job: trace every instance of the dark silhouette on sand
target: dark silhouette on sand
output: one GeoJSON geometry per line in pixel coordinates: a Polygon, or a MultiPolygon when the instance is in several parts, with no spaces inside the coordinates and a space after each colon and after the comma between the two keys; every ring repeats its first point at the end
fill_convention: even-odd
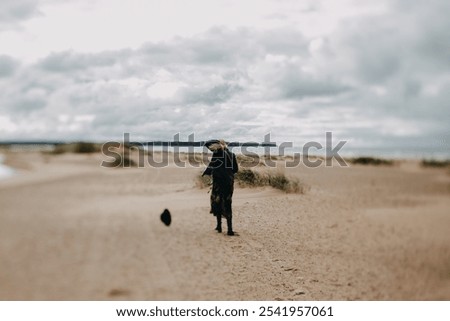
{"type": "Polygon", "coordinates": [[[217,219],[217,225],[216,229],[220,234],[222,231],[222,217],[225,217],[227,221],[228,235],[235,235],[232,226],[232,199],[234,188],[234,175],[238,170],[238,166],[236,156],[227,147],[226,143],[222,140],[212,140],[205,143],[205,146],[213,152],[213,155],[210,163],[202,175],[212,175],[213,183],[210,200],[211,202],[211,212],[217,219]]]}

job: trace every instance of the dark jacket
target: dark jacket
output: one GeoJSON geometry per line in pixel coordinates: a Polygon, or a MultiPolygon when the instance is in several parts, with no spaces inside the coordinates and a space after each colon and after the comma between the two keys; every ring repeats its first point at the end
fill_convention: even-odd
{"type": "Polygon", "coordinates": [[[238,165],[235,154],[227,149],[223,150],[219,150],[214,152],[211,160],[208,166],[202,175],[212,175],[214,179],[225,180],[229,180],[234,178],[234,174],[238,172],[238,165]]]}

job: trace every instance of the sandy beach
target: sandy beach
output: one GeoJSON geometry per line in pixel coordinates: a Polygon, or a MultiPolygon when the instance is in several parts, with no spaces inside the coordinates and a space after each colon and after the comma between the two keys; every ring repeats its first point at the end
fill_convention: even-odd
{"type": "Polygon", "coordinates": [[[99,154],[75,154],[49,155],[37,152],[5,152],[5,164],[16,169],[17,175],[0,181],[0,300],[450,300],[450,177],[448,170],[423,168],[415,161],[401,161],[392,166],[362,166],[308,168],[304,166],[285,170],[287,175],[298,178],[307,188],[304,194],[288,194],[270,187],[244,188],[236,186],[233,203],[235,229],[239,236],[232,237],[214,231],[215,221],[209,210],[209,190],[196,187],[195,177],[201,172],[200,168],[178,168],[172,164],[166,168],[140,168],[116,169],[99,167],[103,157],[99,154]],[[158,216],[166,207],[172,212],[172,226],[165,227],[158,216]]]}

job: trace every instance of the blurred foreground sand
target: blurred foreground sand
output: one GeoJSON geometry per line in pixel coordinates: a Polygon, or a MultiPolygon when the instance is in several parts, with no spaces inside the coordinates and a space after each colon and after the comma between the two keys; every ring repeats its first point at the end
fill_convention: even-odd
{"type": "Polygon", "coordinates": [[[19,169],[20,174],[0,182],[0,300],[450,300],[450,176],[445,169],[421,169],[417,162],[406,161],[391,167],[358,166],[285,169],[288,175],[296,176],[310,188],[305,194],[288,194],[269,188],[236,188],[234,199],[234,224],[239,236],[231,237],[214,232],[215,221],[209,210],[209,196],[206,189],[195,188],[195,177],[202,169],[184,168],[107,169],[99,166],[102,158],[99,154],[85,155],[46,155],[35,152],[6,154],[6,163],[19,169]],[[172,212],[173,224],[166,228],[158,218],[165,207],[172,212]]]}

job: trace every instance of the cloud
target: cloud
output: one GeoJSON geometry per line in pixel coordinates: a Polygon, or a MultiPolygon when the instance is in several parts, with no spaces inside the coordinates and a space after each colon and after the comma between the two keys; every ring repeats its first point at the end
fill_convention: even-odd
{"type": "Polygon", "coordinates": [[[339,83],[338,81],[325,77],[319,77],[308,74],[300,70],[294,66],[288,66],[287,70],[284,70],[281,77],[276,84],[280,91],[283,98],[290,99],[301,99],[306,97],[319,96],[334,96],[347,91],[350,90],[350,87],[339,83]]]}
{"type": "Polygon", "coordinates": [[[22,94],[14,103],[13,107],[15,112],[23,112],[30,113],[36,110],[44,108],[46,104],[46,92],[41,89],[32,89],[27,91],[22,93],[22,94]]]}
{"type": "Polygon", "coordinates": [[[401,1],[396,1],[393,10],[383,16],[359,17],[354,17],[343,22],[338,31],[329,37],[333,55],[345,55],[340,62],[344,62],[342,67],[356,72],[359,79],[363,80],[369,83],[381,83],[389,81],[390,77],[395,77],[407,71],[413,75],[421,75],[441,72],[441,68],[448,64],[448,54],[450,50],[445,40],[450,37],[450,23],[443,13],[445,8],[450,10],[450,5],[444,5],[444,1],[433,0],[430,4],[422,1],[409,1],[407,6],[401,1]]]}
{"type": "Polygon", "coordinates": [[[2,0],[1,5],[2,9],[0,11],[0,30],[7,28],[16,27],[20,22],[40,14],[39,8],[39,1],[33,0],[2,0]]]}
{"type": "MultiPolygon", "coordinates": [[[[445,133],[445,123],[450,120],[450,114],[447,102],[449,98],[448,83],[450,76],[448,72],[448,56],[444,58],[445,52],[449,53],[449,48],[445,48],[444,39],[450,38],[450,23],[443,12],[450,7],[445,1],[435,0],[430,3],[422,1],[396,1],[385,14],[353,17],[344,20],[334,32],[324,38],[321,48],[313,54],[315,58],[315,69],[321,75],[331,75],[342,83],[350,85],[351,89],[347,95],[336,97],[327,104],[320,107],[330,110],[343,105],[350,106],[369,119],[377,119],[380,125],[376,130],[381,137],[394,137],[399,133],[408,133],[409,137],[442,137],[445,133]],[[391,126],[382,126],[387,118],[391,119],[391,126]],[[419,130],[401,130],[413,126],[419,130]],[[431,130],[430,123],[440,130],[431,130]]],[[[360,133],[363,129],[356,129],[348,133],[360,133]]]]}
{"type": "Polygon", "coordinates": [[[41,60],[38,64],[39,67],[47,71],[64,73],[74,71],[82,71],[90,68],[99,67],[111,67],[126,53],[122,51],[110,52],[104,52],[93,54],[76,53],[73,51],[65,51],[63,52],[53,53],[41,60]]]}
{"type": "Polygon", "coordinates": [[[12,76],[19,66],[20,62],[9,56],[5,55],[0,55],[0,78],[4,78],[7,77],[12,76]]]}
{"type": "Polygon", "coordinates": [[[234,95],[242,90],[242,88],[238,86],[231,84],[227,83],[224,83],[207,88],[192,88],[186,89],[181,92],[182,100],[184,103],[191,104],[197,104],[197,103],[209,105],[214,105],[218,103],[223,103],[231,99],[234,95]]]}

